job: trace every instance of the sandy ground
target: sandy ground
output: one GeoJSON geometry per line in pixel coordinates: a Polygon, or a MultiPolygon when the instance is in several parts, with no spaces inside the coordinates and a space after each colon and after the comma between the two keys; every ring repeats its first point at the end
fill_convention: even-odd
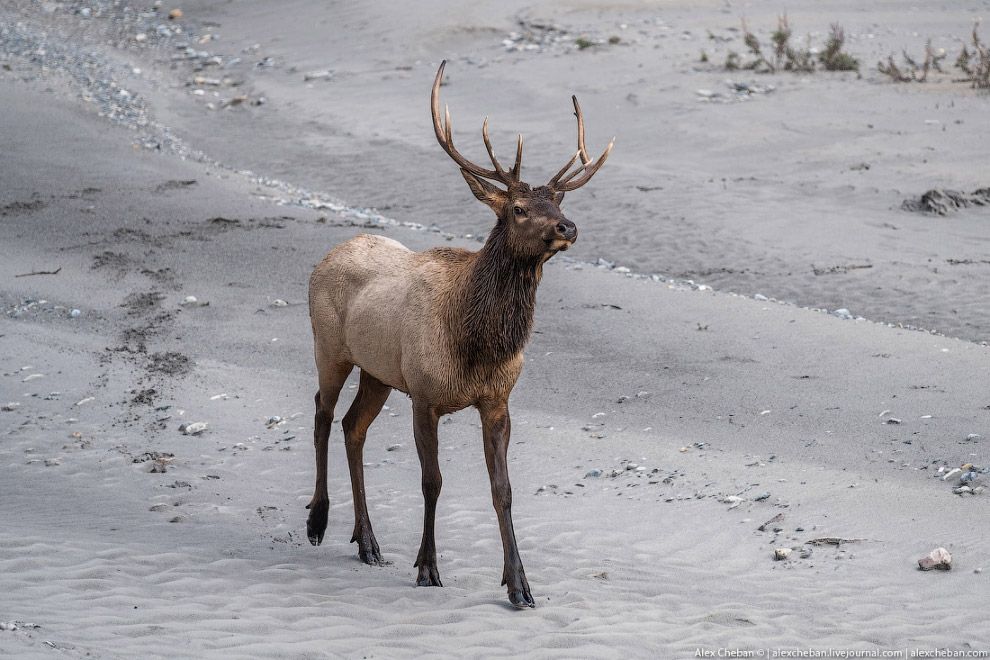
{"type": "MultiPolygon", "coordinates": [[[[0,8],[0,233],[0,623],[0,655],[22,658],[394,658],[445,657],[648,658],[806,650],[990,652],[985,599],[990,560],[987,493],[957,494],[964,464],[976,490],[986,482],[988,423],[987,210],[973,207],[939,218],[901,210],[901,202],[938,186],[968,191],[986,186],[987,98],[945,75],[923,84],[893,84],[871,63],[903,47],[919,54],[927,37],[954,55],[986,3],[909,4],[801,3],[786,9],[796,31],[823,34],[838,19],[865,68],[856,74],[730,74],[717,66],[729,48],[740,50],[740,15],[765,40],[781,8],[770,3],[564,4],[430,2],[404,11],[382,2],[340,4],[184,2],[179,21],[97,2],[10,2],[0,8]],[[316,388],[306,298],[308,274],[327,250],[362,230],[386,234],[417,250],[445,243],[475,247],[492,222],[434,141],[427,108],[429,85],[441,58],[449,61],[444,94],[462,150],[482,160],[480,124],[486,114],[499,152],[507,152],[517,131],[526,135],[524,178],[548,178],[574,151],[569,94],[581,98],[592,153],[617,136],[611,160],[585,189],[569,194],[564,209],[582,232],[574,250],[547,265],[526,366],[512,397],[515,527],[537,608],[513,612],[499,583],[501,547],[487,483],[476,412],[454,413],[439,428],[444,482],[436,530],[444,589],[413,587],[423,509],[408,399],[394,393],[371,431],[366,454],[369,506],[387,566],[363,566],[349,542],[352,510],[339,423],[331,439],[331,520],[325,544],[315,549],[305,539],[305,509],[313,488],[312,396],[316,388]],[[940,545],[954,556],[950,572],[919,572],[916,561],[940,545]],[[725,80],[776,88],[741,101],[725,80]],[[209,423],[199,436],[177,430],[192,421],[209,423]],[[572,46],[579,35],[606,43],[582,50],[572,46]],[[847,308],[856,321],[817,310],[847,308]],[[776,548],[794,548],[787,560],[773,561],[776,548]],[[162,23],[170,37],[145,31],[162,23]]],[[[339,406],[350,404],[356,372],[339,406]]]]}

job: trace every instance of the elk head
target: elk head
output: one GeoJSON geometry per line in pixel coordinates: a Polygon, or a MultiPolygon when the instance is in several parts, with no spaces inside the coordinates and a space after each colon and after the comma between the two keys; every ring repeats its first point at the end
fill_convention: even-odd
{"type": "Polygon", "coordinates": [[[487,131],[487,117],[483,125],[483,139],[494,169],[487,169],[474,164],[462,156],[453,146],[449,110],[445,105],[444,117],[440,118],[439,89],[446,61],[440,65],[432,90],[431,101],[432,116],[437,140],[446,153],[460,166],[461,172],[475,196],[491,208],[498,217],[496,228],[505,232],[510,249],[520,257],[535,257],[544,261],[560,250],[567,250],[577,238],[577,228],[559,209],[565,193],[576,189],[586,184],[604,163],[614,145],[614,137],[600,158],[595,161],[590,159],[585,148],[583,117],[576,97],[572,96],[578,127],[578,151],[548,183],[534,188],[520,179],[523,138],[519,135],[514,167],[507,171],[501,166],[494,152],[487,131]],[[581,162],[577,169],[570,169],[579,158],[581,162]],[[501,183],[505,189],[496,186],[491,181],[501,183]]]}

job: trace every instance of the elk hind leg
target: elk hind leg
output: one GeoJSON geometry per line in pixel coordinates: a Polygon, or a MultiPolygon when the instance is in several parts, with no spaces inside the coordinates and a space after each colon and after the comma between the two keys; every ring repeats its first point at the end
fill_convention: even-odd
{"type": "Polygon", "coordinates": [[[341,389],[354,365],[347,364],[333,366],[325,371],[321,369],[320,378],[320,388],[315,397],[316,410],[314,424],[314,442],[316,453],[316,485],[313,498],[306,508],[310,511],[307,521],[307,534],[311,545],[318,546],[322,542],[328,522],[329,502],[327,482],[328,441],[335,407],[341,389]]]}
{"type": "Polygon", "coordinates": [[[342,421],[353,498],[355,522],[351,543],[358,542],[360,560],[368,564],[382,564],[382,559],[379,547],[373,532],[368,512],[366,500],[363,464],[363,450],[368,428],[377,417],[391,392],[391,388],[361,369],[360,384],[356,397],[342,421]]]}

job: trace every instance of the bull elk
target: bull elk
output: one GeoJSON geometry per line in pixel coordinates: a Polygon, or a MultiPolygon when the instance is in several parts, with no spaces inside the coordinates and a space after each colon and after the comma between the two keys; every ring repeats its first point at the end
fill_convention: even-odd
{"type": "Polygon", "coordinates": [[[481,167],[464,158],[453,146],[449,110],[441,118],[438,98],[445,61],[437,73],[431,96],[432,117],[438,143],[455,162],[474,195],[494,211],[498,219],[484,246],[478,252],[442,246],[417,253],[384,236],[362,234],[336,247],[316,267],[310,280],[309,299],[319,385],[315,400],[316,489],[308,508],[307,534],[312,545],[321,544],[327,525],[329,504],[327,481],[328,438],[339,393],[354,365],[360,367],[359,389],[342,422],[356,518],[351,542],[357,542],[360,560],[372,565],[383,561],[367,511],[362,450],[368,430],[394,388],[408,394],[412,402],[414,439],[421,467],[425,508],[423,537],[416,561],[418,586],[441,586],[434,537],[435,512],[442,481],[438,458],[438,421],[443,416],[473,405],[480,412],[485,457],[504,551],[503,581],[511,604],[522,608],[535,606],[517,548],[511,517],[511,489],[505,460],[511,431],[507,399],[523,367],[523,350],[531,333],[536,291],[545,261],[577,240],[577,228],[559,209],[565,193],[584,186],[606,161],[615,139],[596,162],[590,159],[585,148],[583,118],[577,100],[572,96],[578,129],[578,153],[545,185],[533,188],[520,180],[522,141],[520,134],[514,165],[506,171],[497,160],[484,123],[482,136],[494,170],[481,167]]]}

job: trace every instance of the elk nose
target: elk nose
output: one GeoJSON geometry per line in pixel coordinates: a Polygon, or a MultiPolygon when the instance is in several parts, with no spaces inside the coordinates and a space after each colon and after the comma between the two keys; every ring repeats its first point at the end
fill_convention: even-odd
{"type": "Polygon", "coordinates": [[[577,233],[577,229],[574,223],[566,219],[562,219],[557,223],[556,228],[557,232],[566,240],[572,241],[576,239],[577,233]]]}

